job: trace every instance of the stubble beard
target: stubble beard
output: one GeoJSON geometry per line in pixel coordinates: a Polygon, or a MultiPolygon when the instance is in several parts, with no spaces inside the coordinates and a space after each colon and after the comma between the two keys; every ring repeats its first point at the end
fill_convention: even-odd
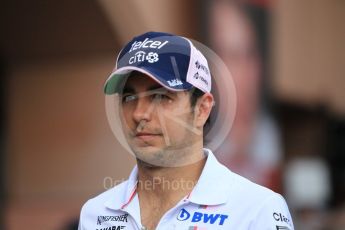
{"type": "Polygon", "coordinates": [[[199,161],[201,156],[193,156],[193,154],[195,147],[202,148],[202,140],[200,144],[194,137],[194,139],[188,134],[186,134],[183,142],[179,143],[173,143],[169,146],[165,146],[160,148],[156,147],[149,147],[152,148],[157,148],[152,150],[148,150],[142,149],[143,147],[139,147],[131,145],[131,148],[137,159],[137,162],[143,166],[152,168],[163,167],[176,167],[190,164],[195,163],[198,159],[199,161]]]}

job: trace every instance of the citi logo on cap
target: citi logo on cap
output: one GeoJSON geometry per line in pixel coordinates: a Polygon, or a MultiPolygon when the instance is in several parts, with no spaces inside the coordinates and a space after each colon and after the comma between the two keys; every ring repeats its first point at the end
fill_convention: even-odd
{"type": "Polygon", "coordinates": [[[143,51],[139,51],[135,53],[134,56],[130,57],[128,61],[129,64],[134,64],[134,63],[146,61],[150,63],[154,63],[158,61],[159,60],[159,56],[158,54],[154,52],[150,52],[147,54],[143,51]]]}
{"type": "Polygon", "coordinates": [[[129,53],[133,51],[138,49],[145,48],[160,49],[168,43],[170,41],[164,41],[164,42],[156,40],[150,40],[149,38],[145,38],[145,40],[143,41],[134,41],[134,42],[131,46],[131,50],[130,48],[129,53]]]}

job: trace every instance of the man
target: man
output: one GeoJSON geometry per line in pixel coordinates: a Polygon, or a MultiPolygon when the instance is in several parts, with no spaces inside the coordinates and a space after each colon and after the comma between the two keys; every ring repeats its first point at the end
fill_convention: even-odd
{"type": "Polygon", "coordinates": [[[113,106],[118,106],[121,130],[130,149],[138,161],[128,180],[90,200],[83,206],[80,217],[79,229],[210,229],[293,229],[292,221],[284,199],[277,193],[255,184],[232,172],[218,162],[210,150],[203,148],[203,130],[213,106],[213,97],[211,93],[211,75],[206,58],[188,39],[165,33],[149,32],[134,38],[120,52],[115,70],[105,84],[105,93],[117,97],[113,106]]]}

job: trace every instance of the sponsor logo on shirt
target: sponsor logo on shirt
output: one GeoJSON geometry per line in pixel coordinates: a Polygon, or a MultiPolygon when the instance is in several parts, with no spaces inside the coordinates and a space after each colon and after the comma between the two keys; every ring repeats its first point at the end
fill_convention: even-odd
{"type": "Polygon", "coordinates": [[[223,225],[226,220],[228,217],[228,215],[220,214],[216,214],[197,212],[192,213],[194,214],[189,213],[185,208],[181,209],[177,217],[177,220],[182,221],[190,220],[190,221],[194,223],[197,223],[202,222],[200,223],[214,224],[223,225]]]}
{"type": "Polygon", "coordinates": [[[99,228],[100,229],[97,228],[96,230],[120,230],[125,228],[125,226],[109,226],[111,227],[99,228]]]}
{"type": "Polygon", "coordinates": [[[290,228],[285,226],[278,226],[277,224],[276,229],[277,230],[290,230],[290,228]]]}
{"type": "Polygon", "coordinates": [[[100,225],[105,222],[112,221],[123,222],[127,222],[128,220],[127,221],[128,214],[123,214],[125,215],[113,216],[98,216],[97,219],[97,225],[100,225]]]}
{"type": "Polygon", "coordinates": [[[280,222],[284,222],[290,225],[291,224],[290,219],[286,217],[282,214],[280,213],[275,212],[273,213],[273,217],[276,221],[280,222]]]}

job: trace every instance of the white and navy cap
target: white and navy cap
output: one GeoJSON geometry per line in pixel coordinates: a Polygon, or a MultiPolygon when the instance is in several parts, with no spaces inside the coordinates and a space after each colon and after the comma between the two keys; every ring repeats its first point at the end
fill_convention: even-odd
{"type": "Polygon", "coordinates": [[[183,91],[191,89],[193,87],[197,88],[204,92],[211,92],[211,75],[207,60],[201,52],[197,50],[189,39],[171,34],[159,32],[149,32],[133,38],[129,43],[127,43],[118,55],[115,68],[105,83],[104,92],[108,95],[118,93],[121,89],[121,83],[125,76],[128,76],[130,72],[137,71],[147,75],[169,90],[176,91],[183,91]]]}

